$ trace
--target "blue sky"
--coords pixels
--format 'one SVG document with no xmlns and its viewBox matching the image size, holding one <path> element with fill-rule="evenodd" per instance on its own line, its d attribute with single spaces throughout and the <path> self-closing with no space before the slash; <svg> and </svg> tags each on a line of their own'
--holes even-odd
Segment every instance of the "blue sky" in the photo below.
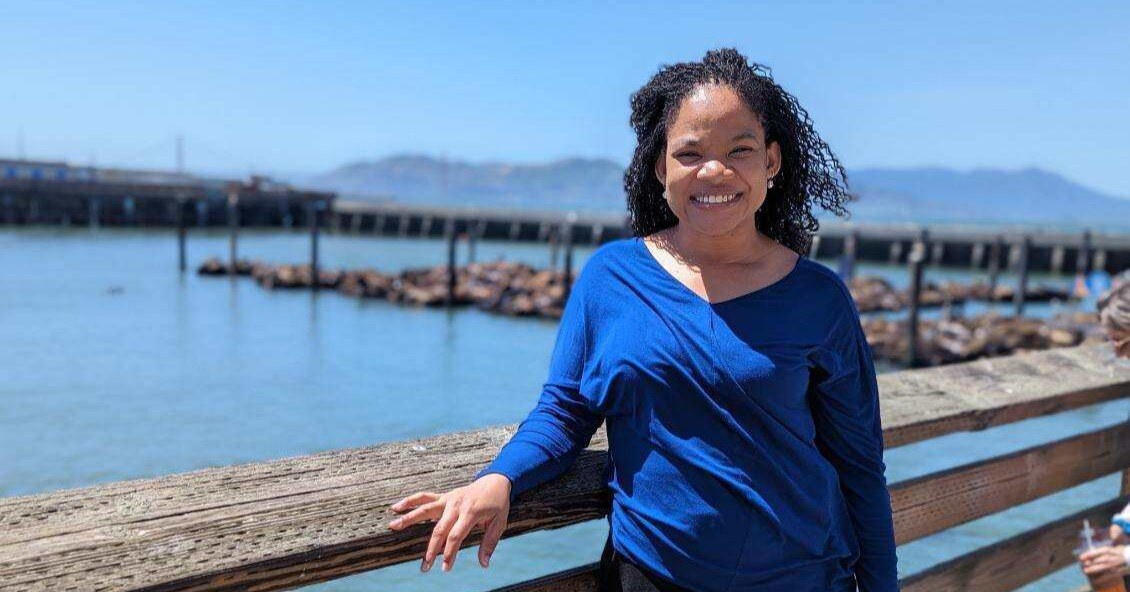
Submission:
<svg viewBox="0 0 1130 592">
<path fill-rule="evenodd" d="M 347 162 L 405 152 L 420 152 L 473 161 L 539 162 L 566 156 L 607 157 L 626 163 L 633 146 L 627 97 L 664 63 L 700 58 L 708 48 L 730 46 L 773 68 L 775 78 L 806 106 L 817 128 L 847 166 L 1044 167 L 1106 192 L 1130 197 L 1130 176 L 1122 174 L 1130 161 L 1130 2 L 814 2 L 528 3 L 227 2 L 0 2 L 4 84 L 0 84 L 0 155 L 16 154 L 21 128 L 28 156 L 112 165 L 172 167 L 174 136 L 184 133 L 191 170 L 319 172 Z"/>
</svg>

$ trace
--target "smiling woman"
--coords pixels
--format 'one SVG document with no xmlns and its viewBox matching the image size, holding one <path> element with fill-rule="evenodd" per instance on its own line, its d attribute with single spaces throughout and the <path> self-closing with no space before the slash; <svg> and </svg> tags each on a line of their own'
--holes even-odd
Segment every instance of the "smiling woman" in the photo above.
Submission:
<svg viewBox="0 0 1130 592">
<path fill-rule="evenodd" d="M 896 592 L 896 554 L 874 365 L 851 294 L 836 274 L 805 257 L 817 224 L 811 210 L 814 203 L 841 215 L 848 198 L 842 169 L 795 100 L 735 50 L 709 51 L 703 61 L 666 66 L 632 97 L 632 124 L 640 141 L 624 180 L 634 237 L 608 242 L 589 257 L 566 302 L 545 384 L 537 404 L 496 458 L 469 484 L 443 494 L 423 492 L 407 497 L 392 509 L 405 515 L 392 523 L 394 530 L 425 520 L 437 520 L 421 567 L 426 570 L 441 552 L 448 570 L 463 540 L 475 526 L 485 529 L 478 560 L 485 567 L 506 528 L 510 505 L 519 495 L 565 472 L 604 420 L 608 435 L 609 536 L 600 563 L 600 589 L 609 592 L 697 591 Z"/>
</svg>

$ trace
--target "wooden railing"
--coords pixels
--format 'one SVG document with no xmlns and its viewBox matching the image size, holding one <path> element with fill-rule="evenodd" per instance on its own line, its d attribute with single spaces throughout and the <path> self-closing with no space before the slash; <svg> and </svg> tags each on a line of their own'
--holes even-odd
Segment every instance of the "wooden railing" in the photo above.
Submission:
<svg viewBox="0 0 1130 592">
<path fill-rule="evenodd" d="M 0 498 L 0 590 L 262 591 L 294 588 L 421 558 L 433 525 L 423 523 L 396 533 L 387 529 L 388 506 L 410 491 L 443 491 L 466 483 L 489 462 L 517 427 L 512 425 L 421 439 L 23 497 Z M 1107 501 L 904 578 L 903 591 L 1011 590 L 1068 565 L 1082 518 L 1103 525 L 1130 495 L 1130 422 L 890 485 L 897 540 L 905 543 L 1121 470 L 1123 489 Z M 879 377 L 886 445 L 891 448 L 960 431 L 977 430 L 1130 396 L 1130 366 L 1116 363 L 1109 346 L 1098 344 L 990 359 L 950 366 L 885 374 Z M 602 428 L 568 473 L 519 497 L 512 508 L 506 537 L 535 530 L 555 528 L 603 517 L 609 502 L 601 479 L 607 442 Z M 595 563 L 504 588 L 507 592 L 595 590 Z M 481 531 L 475 531 L 463 545 L 477 545 Z"/>
</svg>

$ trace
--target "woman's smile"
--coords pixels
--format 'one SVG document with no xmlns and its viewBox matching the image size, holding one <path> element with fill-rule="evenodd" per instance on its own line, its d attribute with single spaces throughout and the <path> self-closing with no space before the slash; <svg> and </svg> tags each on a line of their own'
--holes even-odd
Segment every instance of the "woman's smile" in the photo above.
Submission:
<svg viewBox="0 0 1130 592">
<path fill-rule="evenodd" d="M 697 194 L 690 197 L 690 202 L 697 208 L 710 211 L 724 209 L 740 202 L 746 193 L 740 192 L 717 192 Z"/>
</svg>

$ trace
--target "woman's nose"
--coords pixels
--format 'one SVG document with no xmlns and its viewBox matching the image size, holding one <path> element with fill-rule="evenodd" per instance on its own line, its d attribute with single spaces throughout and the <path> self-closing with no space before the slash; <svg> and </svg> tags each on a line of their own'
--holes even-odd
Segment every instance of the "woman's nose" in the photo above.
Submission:
<svg viewBox="0 0 1130 592">
<path fill-rule="evenodd" d="M 699 172 L 699 177 L 705 179 L 725 177 L 729 171 L 722 163 L 716 160 L 712 160 L 703 164 Z"/>
</svg>

